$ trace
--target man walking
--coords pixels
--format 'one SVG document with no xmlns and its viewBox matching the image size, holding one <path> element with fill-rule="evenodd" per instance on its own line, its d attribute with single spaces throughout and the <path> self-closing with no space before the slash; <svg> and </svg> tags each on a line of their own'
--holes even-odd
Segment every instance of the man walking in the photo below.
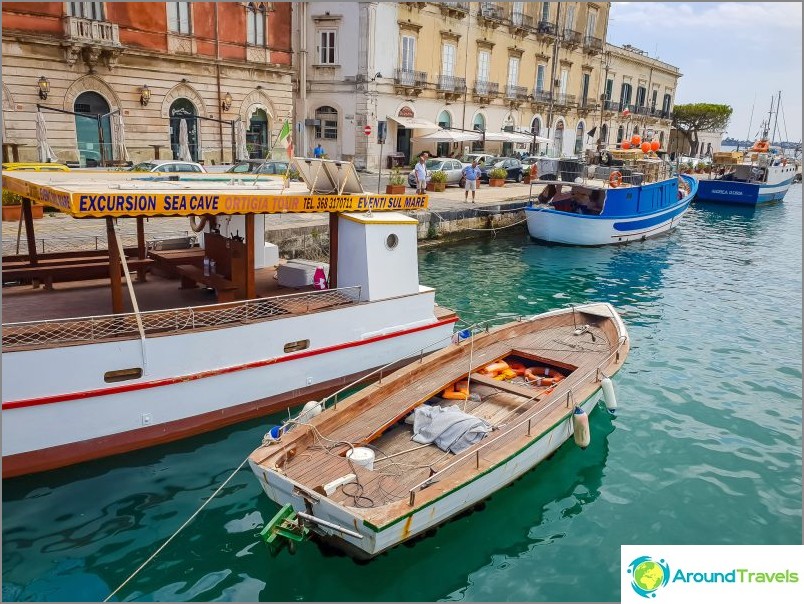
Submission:
<svg viewBox="0 0 804 604">
<path fill-rule="evenodd" d="M 470 190 L 472 193 L 472 203 L 475 203 L 475 197 L 477 184 L 481 174 L 481 172 L 477 165 L 477 160 L 473 158 L 471 165 L 464 168 L 462 172 L 465 182 L 465 202 L 468 202 L 468 195 Z"/>
<path fill-rule="evenodd" d="M 414 169 L 416 184 L 417 194 L 424 194 L 426 190 L 427 173 L 425 161 L 426 157 L 425 153 L 421 153 L 419 156 L 419 160 Z"/>
<path fill-rule="evenodd" d="M 319 159 L 321 159 L 325 153 L 323 146 L 319 143 L 314 149 L 313 154 L 314 154 L 314 158 Z"/>
</svg>

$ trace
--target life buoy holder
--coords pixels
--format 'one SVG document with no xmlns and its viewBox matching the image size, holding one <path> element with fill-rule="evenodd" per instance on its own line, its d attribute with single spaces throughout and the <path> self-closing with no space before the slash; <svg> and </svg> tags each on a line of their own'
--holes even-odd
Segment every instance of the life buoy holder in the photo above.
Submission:
<svg viewBox="0 0 804 604">
<path fill-rule="evenodd" d="M 610 173 L 609 179 L 609 183 L 612 188 L 616 188 L 622 185 L 623 180 L 622 173 L 618 171 L 615 171 Z"/>
<path fill-rule="evenodd" d="M 206 215 L 202 216 L 199 223 L 198 221 L 198 217 L 194 215 L 190 215 L 190 224 L 191 228 L 194 232 L 199 233 L 203 231 L 206 226 L 208 222 L 208 216 Z"/>
</svg>

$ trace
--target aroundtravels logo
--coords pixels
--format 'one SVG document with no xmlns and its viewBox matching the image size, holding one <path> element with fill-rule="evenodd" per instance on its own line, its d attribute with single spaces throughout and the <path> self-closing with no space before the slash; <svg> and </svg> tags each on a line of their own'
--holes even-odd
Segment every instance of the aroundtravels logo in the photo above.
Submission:
<svg viewBox="0 0 804 604">
<path fill-rule="evenodd" d="M 631 576 L 631 587 L 637 594 L 645 598 L 656 597 L 656 591 L 667 584 L 670 578 L 670 570 L 664 559 L 656 560 L 649 556 L 641 556 L 634 559 L 628 566 L 627 571 Z"/>
</svg>

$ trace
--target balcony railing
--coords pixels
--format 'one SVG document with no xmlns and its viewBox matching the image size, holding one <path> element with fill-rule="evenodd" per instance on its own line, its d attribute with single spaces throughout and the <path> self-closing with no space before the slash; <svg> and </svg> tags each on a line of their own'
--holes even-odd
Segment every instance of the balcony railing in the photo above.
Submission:
<svg viewBox="0 0 804 604">
<path fill-rule="evenodd" d="M 619 109 L 619 103 L 615 101 L 609 100 L 605 100 L 604 103 L 604 110 L 609 111 L 618 111 Z"/>
<path fill-rule="evenodd" d="M 65 36 L 71 41 L 82 43 L 85 42 L 90 42 L 104 46 L 120 46 L 119 35 L 119 29 L 117 24 L 104 21 L 99 21 L 74 17 L 64 17 L 64 26 Z"/>
<path fill-rule="evenodd" d="M 525 29 L 533 29 L 534 20 L 532 16 L 526 14 L 518 11 L 512 11 L 510 19 L 512 26 Z"/>
<path fill-rule="evenodd" d="M 594 52 L 601 52 L 603 49 L 603 40 L 599 38 L 593 36 L 587 35 L 584 39 L 584 47 L 588 50 Z"/>
<path fill-rule="evenodd" d="M 570 29 L 564 29 L 562 33 L 563 40 L 567 43 L 573 45 L 580 45 L 582 41 L 582 35 L 580 32 Z"/>
<path fill-rule="evenodd" d="M 597 108 L 597 104 L 595 100 L 589 96 L 585 98 L 579 98 L 578 105 L 579 109 L 586 109 L 588 110 Z"/>
<path fill-rule="evenodd" d="M 401 69 L 395 69 L 395 83 L 402 86 L 422 88 L 427 85 L 427 74 L 426 72 Z"/>
<path fill-rule="evenodd" d="M 476 81 L 473 90 L 476 95 L 485 97 L 496 96 L 499 94 L 499 86 L 497 82 L 483 81 Z"/>
<path fill-rule="evenodd" d="M 526 87 L 519 86 L 513 85 L 507 85 L 505 91 L 505 96 L 507 99 L 522 100 L 527 99 L 528 91 Z"/>
<path fill-rule="evenodd" d="M 646 116 L 650 115 L 650 110 L 648 107 L 644 106 L 636 106 L 634 109 L 634 113 L 638 115 L 642 115 Z"/>
<path fill-rule="evenodd" d="M 439 91 L 449 93 L 462 93 L 466 91 L 466 82 L 464 78 L 446 75 L 439 75 L 437 87 Z"/>
<path fill-rule="evenodd" d="M 537 30 L 538 32 L 543 34 L 556 35 L 556 25 L 552 22 L 544 20 L 538 21 Z"/>
<path fill-rule="evenodd" d="M 555 103 L 559 105 L 567 106 L 575 104 L 576 100 L 575 95 L 557 93 Z"/>
<path fill-rule="evenodd" d="M 481 2 L 480 5 L 479 17 L 495 21 L 503 22 L 505 19 L 504 11 L 502 7 L 493 2 Z"/>
<path fill-rule="evenodd" d="M 539 89 L 534 89 L 532 95 L 533 93 L 533 101 L 537 103 L 549 103 L 552 97 L 550 91 Z"/>
<path fill-rule="evenodd" d="M 470 2 L 440 2 L 439 7 L 443 15 L 455 18 L 462 18 L 467 15 L 470 9 Z"/>
<path fill-rule="evenodd" d="M 618 104 L 616 111 L 621 111 L 621 112 L 626 110 L 626 108 L 629 112 L 634 113 L 636 107 L 632 104 L 624 102 L 621 100 Z"/>
</svg>

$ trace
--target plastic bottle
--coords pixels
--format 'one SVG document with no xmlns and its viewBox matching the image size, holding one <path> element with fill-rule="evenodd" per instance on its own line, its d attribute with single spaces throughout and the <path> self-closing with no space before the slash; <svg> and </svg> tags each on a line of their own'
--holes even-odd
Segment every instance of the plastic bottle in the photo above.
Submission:
<svg viewBox="0 0 804 604">
<path fill-rule="evenodd" d="M 205 256 L 204 258 L 203 265 L 203 272 L 205 276 L 209 276 L 210 274 L 210 260 L 209 258 Z"/>
</svg>

